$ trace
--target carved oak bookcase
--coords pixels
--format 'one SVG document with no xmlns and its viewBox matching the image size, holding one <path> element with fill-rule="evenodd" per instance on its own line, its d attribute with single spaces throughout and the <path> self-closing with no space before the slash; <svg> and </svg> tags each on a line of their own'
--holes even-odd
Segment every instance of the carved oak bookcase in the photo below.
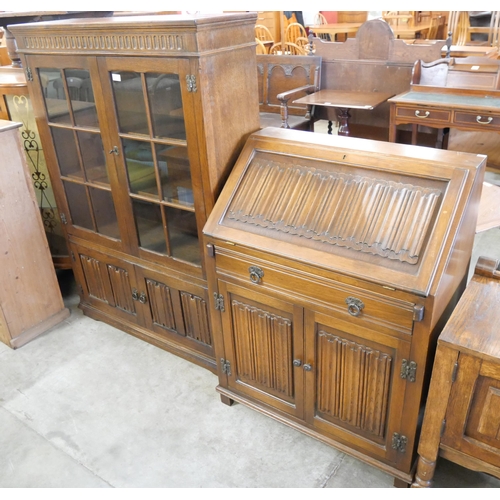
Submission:
<svg viewBox="0 0 500 500">
<path fill-rule="evenodd" d="M 241 402 L 357 457 L 394 476 L 396 485 L 411 484 L 416 458 L 416 442 L 437 336 L 464 288 L 467 278 L 486 157 L 482 156 L 298 131 L 267 128 L 250 136 L 204 228 L 210 293 L 213 297 L 213 326 L 218 364 L 219 390 L 223 403 Z"/>
<path fill-rule="evenodd" d="M 248 135 L 260 128 L 254 38 L 255 13 L 239 13 L 204 16 L 134 16 L 31 23 L 9 26 L 17 41 L 58 205 L 65 228 L 84 313 L 112 325 L 215 371 L 215 364 L 207 301 L 207 286 L 200 233 L 220 191 Z"/>
</svg>

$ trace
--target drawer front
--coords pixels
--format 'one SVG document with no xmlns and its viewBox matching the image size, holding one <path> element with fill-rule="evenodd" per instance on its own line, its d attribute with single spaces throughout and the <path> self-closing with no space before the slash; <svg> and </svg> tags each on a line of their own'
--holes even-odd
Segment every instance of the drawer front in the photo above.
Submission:
<svg viewBox="0 0 500 500">
<path fill-rule="evenodd" d="M 278 266 L 269 261 L 254 260 L 249 256 L 233 253 L 217 248 L 216 257 L 217 275 L 229 276 L 237 279 L 239 283 L 245 283 L 250 287 L 262 293 L 267 289 L 271 292 L 279 292 L 294 296 L 294 300 L 302 303 L 305 308 L 309 307 L 312 301 L 334 310 L 340 319 L 346 321 L 353 321 L 361 326 L 393 334 L 411 335 L 413 327 L 413 304 L 402 301 L 398 301 L 393 298 L 367 291 L 360 287 L 351 286 L 321 277 L 320 270 L 314 274 L 308 274 L 293 269 L 293 263 L 288 267 Z"/>
<path fill-rule="evenodd" d="M 451 119 L 451 111 L 439 109 L 435 109 L 426 107 L 402 107 L 398 106 L 396 109 L 396 118 L 411 118 L 417 120 L 421 120 L 423 123 L 427 121 L 436 121 L 445 123 L 449 123 Z"/>
<path fill-rule="evenodd" d="M 455 112 L 455 113 L 453 122 L 458 125 L 473 125 L 486 130 L 493 128 L 497 129 L 500 128 L 500 115 L 496 114 L 489 113 L 467 112 L 459 112 Z"/>
</svg>

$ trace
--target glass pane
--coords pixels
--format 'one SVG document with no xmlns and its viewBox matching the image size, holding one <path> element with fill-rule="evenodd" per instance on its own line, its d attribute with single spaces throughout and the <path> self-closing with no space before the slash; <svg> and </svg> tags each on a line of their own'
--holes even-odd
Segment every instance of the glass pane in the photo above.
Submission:
<svg viewBox="0 0 500 500">
<path fill-rule="evenodd" d="M 153 119 L 154 135 L 156 137 L 173 138 L 185 140 L 186 136 L 180 84 L 178 75 L 174 74 L 147 73 L 146 78 L 151 110 Z"/>
<path fill-rule="evenodd" d="M 94 228 L 88 203 L 87 195 L 85 186 L 79 184 L 63 181 L 64 186 L 72 220 L 74 225 L 80 226 L 94 231 Z"/>
<path fill-rule="evenodd" d="M 53 127 L 52 130 L 53 140 L 58 158 L 61 175 L 81 179 L 83 179 L 83 174 L 80 166 L 77 147 L 73 130 Z"/>
<path fill-rule="evenodd" d="M 190 207 L 194 206 L 193 192 L 191 180 L 190 167 L 187 148 L 182 146 L 168 146 L 156 144 L 155 145 L 162 186 L 163 199 L 174 203 L 178 203 Z"/>
<path fill-rule="evenodd" d="M 136 224 L 139 240 L 139 245 L 143 248 L 161 253 L 167 253 L 166 243 L 163 229 L 163 225 L 160 206 L 158 205 L 137 200 L 133 200 L 133 207 Z"/>
<path fill-rule="evenodd" d="M 130 192 L 139 194 L 156 198 L 159 198 L 156 181 L 154 164 L 151 143 L 125 139 L 122 142 L 129 181 Z"/>
<path fill-rule="evenodd" d="M 89 188 L 97 228 L 97 232 L 118 239 L 120 238 L 115 209 L 110 191 L 93 188 Z"/>
<path fill-rule="evenodd" d="M 167 219 L 167 225 L 169 234 L 171 253 L 173 257 L 199 265 L 201 265 L 201 259 L 195 215 L 194 213 L 181 210 L 170 207 L 166 207 Z"/>
<path fill-rule="evenodd" d="M 98 134 L 83 132 L 77 132 L 80 145 L 80 149 L 82 156 L 84 167 L 88 181 L 109 184 L 109 180 L 104 155 L 103 145 L 102 143 L 101 136 Z"/>
<path fill-rule="evenodd" d="M 52 122 L 71 124 L 68 104 L 64 90 L 62 76 L 60 70 L 51 68 L 39 68 L 39 75 L 45 100 L 48 118 Z"/>
<path fill-rule="evenodd" d="M 99 127 L 96 109 L 94 101 L 94 96 L 89 71 L 80 69 L 69 69 L 64 71 L 66 79 L 75 121 L 77 125 L 82 126 Z"/>
<path fill-rule="evenodd" d="M 146 113 L 141 74 L 133 72 L 112 72 L 111 76 L 120 131 L 124 133 L 130 133 L 145 134 L 149 136 L 149 128 Z"/>
</svg>

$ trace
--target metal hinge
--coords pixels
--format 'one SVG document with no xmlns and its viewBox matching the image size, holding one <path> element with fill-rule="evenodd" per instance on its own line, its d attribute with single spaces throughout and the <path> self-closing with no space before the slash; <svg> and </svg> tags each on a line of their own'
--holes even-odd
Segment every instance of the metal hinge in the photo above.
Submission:
<svg viewBox="0 0 500 500">
<path fill-rule="evenodd" d="M 187 88 L 188 92 L 197 92 L 196 80 L 196 76 L 194 75 L 186 75 L 186 80 Z"/>
<path fill-rule="evenodd" d="M 224 312 L 225 310 L 224 302 L 224 298 L 222 294 L 219 294 L 216 292 L 213 293 L 215 305 L 215 310 L 220 310 L 218 311 Z"/>
<path fill-rule="evenodd" d="M 417 366 L 416 362 L 411 361 L 411 362 L 403 358 L 402 363 L 400 375 L 402 379 L 408 379 L 409 382 L 415 382 L 416 378 L 416 372 Z"/>
<path fill-rule="evenodd" d="M 75 255 L 73 251 L 71 251 L 71 254 L 73 261 L 76 261 Z"/>
<path fill-rule="evenodd" d="M 420 305 L 415 305 L 414 307 L 413 316 L 413 320 L 416 322 L 422 321 L 424 316 L 424 306 Z"/>
<path fill-rule="evenodd" d="M 394 433 L 392 439 L 392 448 L 404 454 L 406 450 L 406 446 L 408 441 L 406 436 L 398 434 L 399 433 Z"/>
<path fill-rule="evenodd" d="M 30 67 L 27 67 L 26 70 L 26 77 L 27 81 L 33 81 L 33 76 L 32 71 Z"/>
<path fill-rule="evenodd" d="M 67 224 L 67 220 L 65 214 L 60 212 L 60 218 L 63 224 Z"/>
<path fill-rule="evenodd" d="M 227 375 L 230 376 L 231 374 L 231 366 L 229 361 L 228 361 L 223 358 L 222 357 L 220 361 L 221 363 L 222 372 Z"/>
<path fill-rule="evenodd" d="M 207 249 L 207 253 L 209 257 L 215 257 L 215 246 L 212 244 L 208 244 L 206 245 Z"/>
<path fill-rule="evenodd" d="M 84 296 L 83 295 L 84 293 L 82 285 L 78 285 L 78 288 L 80 292 L 80 295 Z"/>
<path fill-rule="evenodd" d="M 441 438 L 444 434 L 446 426 L 446 421 L 444 418 L 441 425 L 440 434 Z"/>
<path fill-rule="evenodd" d="M 453 383 L 456 381 L 458 370 L 458 361 L 454 364 L 451 377 L 451 382 Z"/>
</svg>

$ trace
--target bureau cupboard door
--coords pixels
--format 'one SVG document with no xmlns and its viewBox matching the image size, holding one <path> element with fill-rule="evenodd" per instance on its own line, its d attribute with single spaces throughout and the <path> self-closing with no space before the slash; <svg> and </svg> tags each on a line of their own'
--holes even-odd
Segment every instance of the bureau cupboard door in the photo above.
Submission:
<svg viewBox="0 0 500 500">
<path fill-rule="evenodd" d="M 145 325 L 152 336 L 179 344 L 190 350 L 203 354 L 213 360 L 212 336 L 209 322 L 207 294 L 206 287 L 180 277 L 167 276 L 136 266 L 136 272 L 141 299 L 139 307 L 144 308 Z"/>
<path fill-rule="evenodd" d="M 452 386 L 445 421 L 445 430 L 440 443 L 492 465 L 500 468 L 500 364 L 478 358 L 474 356 L 460 353 L 458 360 L 458 365 L 456 379 Z"/>
<path fill-rule="evenodd" d="M 392 447 L 393 436 L 400 433 L 406 382 L 400 376 L 402 360 L 409 359 L 410 342 L 386 334 L 382 334 L 356 324 L 355 317 L 352 321 L 308 310 L 305 317 L 306 353 L 305 362 L 313 368 L 305 373 L 306 421 L 322 433 L 376 458 L 392 463 L 398 462 L 404 453 L 411 453 L 412 443 L 408 442 L 408 451 L 397 450 Z"/>
<path fill-rule="evenodd" d="M 106 147 L 107 124 L 103 112 L 102 100 L 98 100 L 100 84 L 96 61 L 94 57 L 40 56 L 26 56 L 26 63 L 34 81 L 29 83 L 45 154 L 62 220 L 68 233 L 118 250 L 122 248 L 123 238 L 126 233 L 126 223 L 115 207 L 120 206 L 117 192 L 118 181 Z"/>
<path fill-rule="evenodd" d="M 132 215 L 129 221 L 132 245 L 131 252 L 143 259 L 173 266 L 201 276 L 201 254 L 198 233 L 205 221 L 203 195 L 199 173 L 200 167 L 196 132 L 197 122 L 193 88 L 190 84 L 190 62 L 186 59 L 124 58 L 99 58 L 99 67 L 110 135 L 109 154 L 115 161 L 125 197 L 122 201 Z"/>
<path fill-rule="evenodd" d="M 230 367 L 227 377 L 227 387 L 235 392 L 268 405 L 284 413 L 303 419 L 303 309 L 286 300 L 219 280 L 218 285 L 224 304 L 221 314 L 226 361 Z"/>
<path fill-rule="evenodd" d="M 73 267 L 76 279 L 81 287 L 82 303 L 92 307 L 103 313 L 130 323 L 137 324 L 143 324 L 143 312 L 140 306 L 140 291 L 137 284 L 133 265 L 110 256 L 72 243 L 71 250 L 74 261 Z"/>
</svg>

